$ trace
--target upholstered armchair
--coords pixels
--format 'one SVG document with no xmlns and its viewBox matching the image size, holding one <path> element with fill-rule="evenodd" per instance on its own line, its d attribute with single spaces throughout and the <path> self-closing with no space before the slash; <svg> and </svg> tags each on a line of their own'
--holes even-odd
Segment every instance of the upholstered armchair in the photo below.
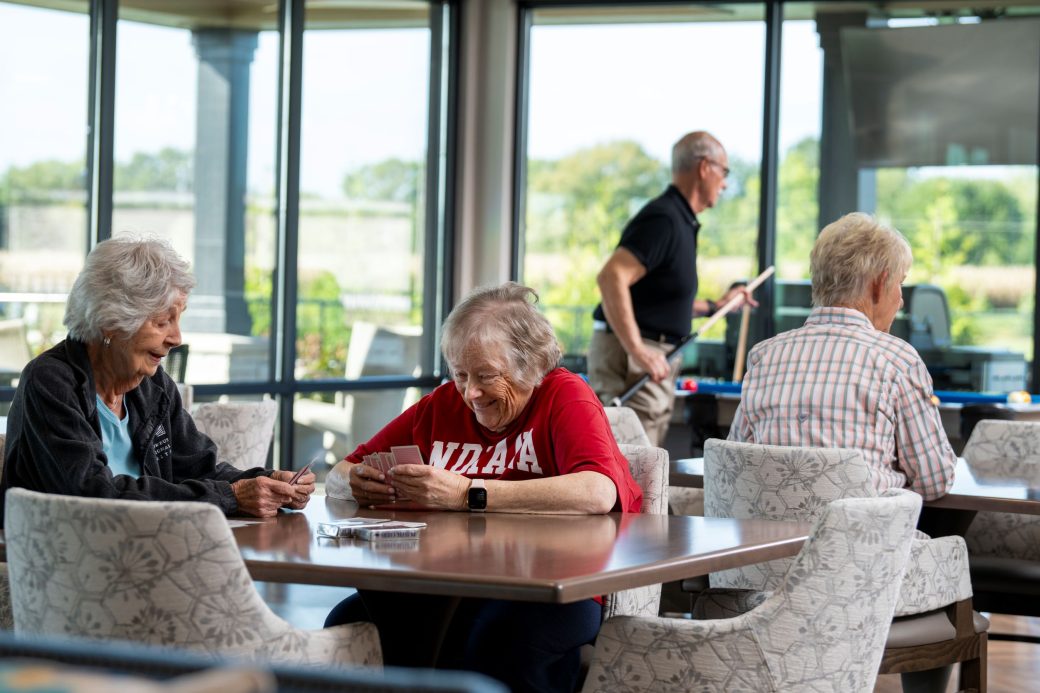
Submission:
<svg viewBox="0 0 1040 693">
<path fill-rule="evenodd" d="M 965 535 L 967 544 L 976 604 L 980 610 L 1035 617 L 1040 616 L 1040 517 L 1019 514 L 982 511 L 976 514 Z M 990 473 L 996 481 L 1003 475 L 1030 480 L 1034 487 L 1040 486 L 1040 423 L 997 420 L 981 420 L 974 428 L 962 453 L 976 475 L 984 478 Z M 1021 640 L 1040 643 L 1038 636 L 991 633 L 991 638 Z"/>
<path fill-rule="evenodd" d="M 646 446 L 650 446 L 650 442 L 645 431 L 634 410 L 627 407 L 615 407 L 609 406 L 605 409 L 610 426 L 616 440 L 620 444 L 630 444 Z M 678 515 L 703 515 L 703 490 L 694 488 L 683 488 L 677 487 L 668 489 L 668 504 L 673 514 Z"/>
<path fill-rule="evenodd" d="M 198 429 L 213 440 L 218 449 L 218 459 L 242 470 L 265 466 L 274 431 L 274 426 L 278 411 L 277 403 L 272 400 L 203 403 L 197 406 L 192 414 Z"/>
<path fill-rule="evenodd" d="M 628 461 L 631 474 L 643 492 L 642 513 L 661 515 L 667 514 L 669 459 L 667 451 L 661 448 L 637 445 L 620 444 L 619 448 Z M 656 584 L 632 589 L 606 595 L 603 609 L 604 619 L 617 615 L 657 615 L 660 606 L 661 584 Z"/>
<path fill-rule="evenodd" d="M 611 430 L 618 444 L 629 444 L 650 447 L 651 443 L 635 411 L 628 407 L 608 406 L 604 407 Z"/>
<path fill-rule="evenodd" d="M 838 500 L 822 509 L 807 542 L 773 592 L 748 611 L 731 618 L 705 621 L 651 617 L 615 617 L 604 623 L 597 639 L 595 655 L 583 689 L 584 693 L 624 691 L 849 691 L 867 693 L 873 690 L 921 502 L 919 495 L 895 489 L 879 497 Z"/>
<path fill-rule="evenodd" d="M 237 656 L 263 662 L 325 667 L 330 665 L 381 666 L 381 649 L 374 624 L 362 623 L 315 631 L 298 630 L 272 613 L 257 593 L 225 518 L 215 506 L 201 503 L 110 500 L 43 494 L 17 488 L 9 490 L 6 499 L 5 534 L 15 629 L 21 635 L 60 635 L 101 640 L 118 640 L 195 650 L 214 656 Z"/>
<path fill-rule="evenodd" d="M 836 499 L 877 496 L 867 463 L 856 450 L 761 445 L 712 439 L 705 444 L 705 512 L 706 516 L 784 520 L 814 520 Z M 910 558 L 898 592 L 894 615 L 901 618 L 893 623 L 889 648 L 883 661 L 882 673 L 899 673 L 931 669 L 956 662 L 967 662 L 962 668 L 962 679 L 975 679 L 985 658 L 987 620 L 971 612 L 972 589 L 964 540 L 956 536 L 931 539 L 917 531 L 910 547 Z M 707 608 L 721 603 L 715 588 L 762 591 L 774 590 L 787 574 L 791 559 L 780 560 L 714 573 L 709 577 L 712 588 L 695 607 L 695 614 L 714 616 L 727 614 Z M 927 652 L 908 658 L 909 648 L 927 648 Z"/>
</svg>

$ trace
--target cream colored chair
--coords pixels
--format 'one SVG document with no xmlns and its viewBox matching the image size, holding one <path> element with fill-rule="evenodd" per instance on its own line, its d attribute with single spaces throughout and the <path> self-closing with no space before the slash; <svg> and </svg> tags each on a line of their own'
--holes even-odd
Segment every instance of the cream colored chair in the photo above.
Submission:
<svg viewBox="0 0 1040 693">
<path fill-rule="evenodd" d="M 243 470 L 265 466 L 274 431 L 274 427 L 278 412 L 277 402 L 271 400 L 255 401 L 238 401 L 205 403 L 197 406 L 192 415 L 198 430 L 212 439 L 217 446 L 219 460 Z"/>
<path fill-rule="evenodd" d="M 706 516 L 782 520 L 815 520 L 835 499 L 877 497 L 870 472 L 861 454 L 855 450 L 761 445 L 712 439 L 706 441 L 704 462 L 705 510 Z M 972 591 L 964 539 L 954 536 L 931 539 L 917 532 L 899 592 L 892 625 L 881 674 L 925 671 L 960 662 L 962 687 L 977 688 L 984 684 L 988 621 L 971 610 Z M 736 598 L 738 611 L 755 602 L 756 595 L 733 594 L 733 590 L 767 591 L 775 589 L 788 573 L 790 558 L 714 573 L 710 577 L 712 588 L 699 598 L 693 615 L 728 615 L 726 601 Z"/>
<path fill-rule="evenodd" d="M 19 635 L 66 635 L 105 641 L 118 640 L 196 650 L 212 656 L 236 656 L 262 662 L 325 667 L 334 665 L 381 666 L 381 650 L 375 626 L 365 623 L 314 631 L 298 630 L 272 613 L 257 593 L 225 518 L 215 506 L 203 503 L 110 500 L 44 494 L 17 488 L 9 490 L 6 497 L 5 534 L 15 629 Z"/>
<path fill-rule="evenodd" d="M 1040 618 L 1040 517 L 1020 514 L 981 511 L 976 514 L 965 535 L 969 556 L 976 608 L 985 611 Z M 963 450 L 963 455 L 982 478 L 989 475 L 995 480 L 1007 476 L 1028 481 L 1035 488 L 1040 487 L 1040 423 L 999 420 L 981 420 L 974 428 Z M 1012 640 L 1040 643 L 1040 637 L 1026 634 L 990 633 L 991 639 Z"/>
<path fill-rule="evenodd" d="M 835 691 L 867 693 L 873 690 L 921 502 L 919 495 L 895 489 L 880 497 L 838 500 L 823 509 L 805 545 L 774 592 L 749 611 L 731 618 L 704 621 L 653 617 L 613 617 L 604 624 L 597 639 L 594 658 L 584 686 L 583 693 L 702 691 Z"/>
<path fill-rule="evenodd" d="M 608 406 L 604 407 L 609 425 L 617 443 L 637 445 L 649 447 L 651 443 L 635 411 L 627 407 L 620 407 Z"/>
<path fill-rule="evenodd" d="M 620 444 L 619 448 L 628 461 L 631 474 L 643 492 L 642 514 L 667 515 L 668 480 L 669 476 L 669 459 L 667 451 L 661 448 L 636 445 Z M 603 612 L 605 619 L 617 615 L 657 615 L 660 605 L 661 585 L 657 584 L 623 591 L 605 596 Z"/>
</svg>

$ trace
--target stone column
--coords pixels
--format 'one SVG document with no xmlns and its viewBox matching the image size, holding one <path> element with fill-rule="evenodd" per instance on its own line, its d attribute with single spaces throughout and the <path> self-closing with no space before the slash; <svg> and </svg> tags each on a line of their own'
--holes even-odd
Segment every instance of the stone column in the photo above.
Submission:
<svg viewBox="0 0 1040 693">
<path fill-rule="evenodd" d="M 196 144 L 194 168 L 195 216 L 194 270 L 198 284 L 191 297 L 191 308 L 184 316 L 184 330 L 250 335 L 251 322 L 244 298 L 245 225 L 250 69 L 258 39 L 257 32 L 222 28 L 194 30 L 193 41 L 199 60 L 198 75 Z"/>
<path fill-rule="evenodd" d="M 845 27 L 865 27 L 867 15 L 861 12 L 844 13 L 820 13 L 816 15 L 816 25 L 824 55 L 822 98 L 822 117 L 820 153 L 819 198 L 819 229 L 846 213 L 859 210 L 859 199 L 860 180 L 851 125 L 851 105 L 844 77 L 844 65 L 840 37 L 841 29 Z"/>
</svg>

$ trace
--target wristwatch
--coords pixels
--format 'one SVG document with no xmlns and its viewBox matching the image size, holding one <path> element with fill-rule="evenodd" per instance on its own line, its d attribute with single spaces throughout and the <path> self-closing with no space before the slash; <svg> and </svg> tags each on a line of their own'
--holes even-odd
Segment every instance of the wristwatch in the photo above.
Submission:
<svg viewBox="0 0 1040 693">
<path fill-rule="evenodd" d="M 472 479 L 467 494 L 467 506 L 470 511 L 479 512 L 485 512 L 487 505 L 487 494 L 484 479 Z"/>
</svg>

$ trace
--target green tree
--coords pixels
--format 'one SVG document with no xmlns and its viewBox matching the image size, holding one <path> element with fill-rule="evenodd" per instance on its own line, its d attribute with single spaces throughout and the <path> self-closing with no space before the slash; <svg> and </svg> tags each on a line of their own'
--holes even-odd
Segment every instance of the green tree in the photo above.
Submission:
<svg viewBox="0 0 1040 693">
<path fill-rule="evenodd" d="M 407 161 L 396 158 L 391 158 L 377 163 L 363 166 L 345 175 L 342 185 L 342 189 L 348 198 L 400 202 L 415 204 L 419 198 L 419 191 L 424 183 L 423 166 L 419 162 Z"/>
<path fill-rule="evenodd" d="M 129 161 L 115 164 L 113 186 L 118 190 L 191 192 L 193 185 L 194 164 L 192 152 L 167 147 L 155 153 L 139 152 L 133 154 Z"/>
<path fill-rule="evenodd" d="M 0 179 L 0 190 L 5 191 L 5 197 L 13 201 L 31 201 L 39 197 L 48 197 L 40 194 L 67 191 L 85 191 L 85 167 L 82 160 L 69 162 L 54 160 L 43 160 L 21 167 L 10 167 Z"/>
<path fill-rule="evenodd" d="M 785 268 L 785 276 L 792 276 L 791 267 L 801 267 L 800 278 L 808 278 L 808 258 L 818 232 L 819 216 L 818 188 L 819 182 L 819 142 L 816 138 L 808 137 L 789 148 L 781 161 L 778 173 L 778 189 L 776 254 L 779 266 Z"/>
<path fill-rule="evenodd" d="M 527 220 L 525 238 L 528 282 L 539 291 L 544 305 L 556 307 L 547 312 L 567 350 L 581 350 L 590 328 L 589 313 L 600 298 L 594 277 L 615 246 L 625 223 L 647 200 L 659 194 L 669 180 L 668 168 L 649 155 L 636 142 L 620 141 L 579 150 L 557 161 L 532 161 L 528 168 Z M 534 267 L 544 260 L 549 269 Z"/>
</svg>

